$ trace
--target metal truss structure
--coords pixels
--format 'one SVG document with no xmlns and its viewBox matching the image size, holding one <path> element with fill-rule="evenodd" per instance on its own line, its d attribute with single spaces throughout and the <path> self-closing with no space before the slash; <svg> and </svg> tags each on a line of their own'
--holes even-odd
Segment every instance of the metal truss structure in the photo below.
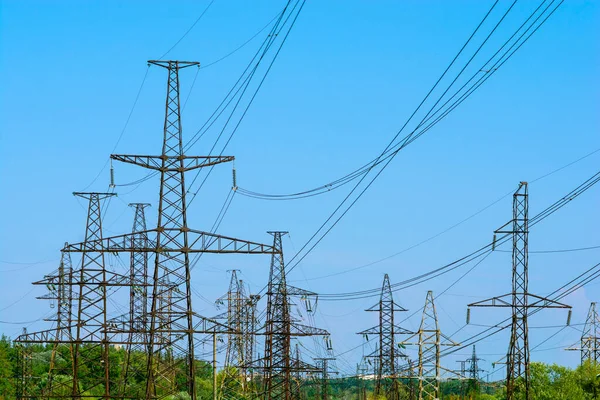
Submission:
<svg viewBox="0 0 600 400">
<path fill-rule="evenodd" d="M 411 334 L 413 333 L 399 326 L 394 323 L 394 316 L 396 312 L 403 312 L 408 311 L 394 302 L 388 274 L 385 274 L 383 281 L 379 302 L 365 311 L 377 312 L 379 316 L 379 321 L 378 325 L 358 333 L 364 336 L 367 341 L 369 335 L 377 336 L 377 347 L 374 352 L 366 356 L 374 361 L 374 374 L 376 378 L 375 393 L 376 396 L 385 395 L 388 400 L 398 400 L 400 395 L 399 390 L 399 360 L 407 356 L 399 350 L 396 336 L 402 334 Z"/>
<path fill-rule="evenodd" d="M 179 70 L 200 65 L 195 62 L 169 61 L 150 61 L 149 63 L 168 70 L 164 129 L 161 154 L 156 156 L 142 155 L 111 155 L 111 159 L 137 165 L 158 172 L 160 179 L 157 225 L 155 229 L 147 229 L 142 223 L 143 205 L 136 205 L 136 222 L 132 233 L 104 238 L 101 229 L 100 201 L 114 193 L 79 193 L 75 194 L 89 200 L 87 229 L 84 242 L 65 245 L 63 254 L 80 253 L 82 258 L 81 268 L 73 272 L 70 286 L 78 292 L 72 294 L 77 303 L 70 327 L 59 335 L 55 329 L 21 335 L 16 341 L 22 347 L 35 343 L 56 345 L 69 358 L 62 363 L 69 366 L 70 372 L 33 394 L 21 389 L 19 398 L 131 398 L 162 399 L 184 391 L 193 400 L 197 400 L 196 389 L 195 334 L 227 334 L 233 332 L 228 326 L 203 317 L 193 311 L 191 293 L 190 254 L 199 253 L 240 254 L 272 254 L 278 251 L 271 246 L 188 228 L 185 177 L 185 172 L 232 161 L 232 156 L 189 156 L 184 154 L 180 113 Z M 127 366 L 111 365 L 109 351 L 121 351 L 122 346 L 129 354 L 138 349 L 144 349 L 145 371 L 141 371 L 144 386 L 133 391 L 128 382 L 136 373 Z M 129 287 L 131 308 L 128 313 L 116 318 L 107 318 L 107 291 Z M 117 256 L 129 253 L 132 270 L 122 274 L 105 270 L 104 258 L 107 253 Z M 101 369 L 100 379 L 93 381 L 85 374 L 86 368 Z M 150 272 L 140 273 L 150 266 Z"/>
<path fill-rule="evenodd" d="M 597 302 L 591 302 L 585 324 L 583 329 L 579 347 L 574 346 L 567 349 L 568 350 L 573 350 L 580 351 L 582 365 L 588 361 L 593 364 L 598 364 L 600 361 L 600 315 L 597 310 Z"/>
<path fill-rule="evenodd" d="M 277 231 L 268 233 L 273 235 L 273 248 L 267 292 L 267 305 L 266 320 L 264 330 L 265 340 L 264 373 L 264 400 L 293 400 L 293 372 L 320 372 L 318 368 L 300 360 L 295 360 L 291 353 L 291 337 L 322 336 L 330 335 L 326 330 L 300 324 L 291 318 L 290 307 L 290 296 L 316 296 L 315 293 L 288 285 L 286 281 L 286 274 L 282 246 L 282 237 L 288 232 Z"/>
<path fill-rule="evenodd" d="M 528 186 L 527 182 L 521 182 L 513 195 L 513 219 L 494 232 L 494 238 L 497 234 L 512 235 L 512 292 L 504 295 L 469 304 L 469 307 L 500 307 L 511 308 L 512 312 L 511 332 L 509 348 L 506 358 L 507 372 L 507 400 L 513 400 L 517 398 L 518 392 L 522 391 L 525 400 L 530 399 L 529 370 L 529 363 L 530 357 L 528 327 L 528 314 L 530 308 L 571 308 L 570 306 L 539 296 L 530 293 L 528 287 L 529 282 L 528 265 L 528 241 L 529 227 Z M 521 380 L 523 384 L 518 384 Z"/>
<path fill-rule="evenodd" d="M 329 400 L 329 390 L 328 383 L 329 385 L 330 374 L 335 372 L 330 371 L 329 361 L 333 361 L 336 359 L 332 357 L 322 357 L 318 358 L 314 358 L 315 363 L 316 361 L 317 367 L 321 370 L 320 385 L 320 400 Z"/>
<path fill-rule="evenodd" d="M 422 316 L 420 327 L 413 337 L 408 339 L 404 344 L 417 345 L 419 348 L 419 356 L 417 368 L 419 385 L 418 392 L 418 400 L 437 400 L 440 396 L 440 384 L 442 371 L 449 373 L 453 376 L 460 377 L 455 372 L 441 366 L 441 347 L 446 346 L 456 346 L 460 345 L 442 333 L 439 327 L 437 314 L 435 306 L 433 292 L 428 290 Z M 413 338 L 417 338 L 416 342 L 409 342 Z"/>
</svg>

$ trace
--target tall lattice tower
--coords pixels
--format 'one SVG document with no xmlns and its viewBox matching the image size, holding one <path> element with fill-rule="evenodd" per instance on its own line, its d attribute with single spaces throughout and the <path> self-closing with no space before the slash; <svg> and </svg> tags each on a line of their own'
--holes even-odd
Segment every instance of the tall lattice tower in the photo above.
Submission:
<svg viewBox="0 0 600 400">
<path fill-rule="evenodd" d="M 77 272 L 77 285 L 78 289 L 77 312 L 72 361 L 73 365 L 72 396 L 79 399 L 86 392 L 102 387 L 103 397 L 107 398 L 111 397 L 111 385 L 109 351 L 109 339 L 107 309 L 107 301 L 106 284 L 109 279 L 105 266 L 105 254 L 87 250 L 82 253 L 81 267 Z M 102 227 L 101 200 L 115 195 L 111 193 L 75 193 L 76 196 L 85 198 L 89 201 L 85 243 L 97 240 L 102 240 Z M 85 373 L 85 367 L 97 368 L 99 364 L 103 370 L 100 380 L 92 381 Z"/>
<path fill-rule="evenodd" d="M 73 194 L 88 200 L 88 208 L 86 226 L 85 241 L 80 244 L 81 262 L 80 267 L 69 274 L 69 282 L 63 284 L 70 286 L 70 290 L 63 287 L 61 297 L 76 300 L 65 306 L 65 310 L 73 306 L 74 310 L 67 319 L 68 326 L 61 322 L 62 328 L 58 330 L 49 330 L 23 334 L 16 339 L 17 343 L 52 345 L 53 353 L 49 367 L 48 378 L 45 385 L 36 385 L 36 392 L 22 393 L 22 398 L 82 398 L 93 393 L 97 397 L 108 398 L 116 396 L 117 377 L 112 375 L 109 355 L 110 345 L 115 336 L 110 332 L 111 323 L 108 318 L 107 293 L 112 284 L 119 282 L 127 286 L 127 277 L 105 269 L 104 253 L 95 248 L 91 243 L 103 240 L 102 227 L 101 201 L 115 194 L 90 192 Z M 87 372 L 90 368 L 102 372 L 91 377 Z M 65 245 L 63 261 L 70 259 Z M 59 354 L 63 360 L 60 364 L 56 361 Z"/>
<path fill-rule="evenodd" d="M 38 298 L 51 300 L 58 310 L 54 316 L 45 321 L 51 321 L 56 323 L 56 332 L 55 337 L 58 341 L 52 344 L 52 351 L 49 364 L 47 376 L 47 383 L 42 392 L 42 396 L 48 396 L 55 392 L 54 375 L 63 375 L 72 373 L 66 364 L 57 362 L 67 354 L 70 354 L 59 341 L 63 341 L 70 340 L 72 321 L 73 283 L 73 271 L 72 262 L 70 254 L 62 252 L 60 262 L 57 272 L 44 277 L 44 279 L 33 283 L 35 285 L 45 285 L 48 289 L 50 293 Z"/>
<path fill-rule="evenodd" d="M 420 326 L 414 337 L 418 339 L 416 343 L 405 342 L 405 344 L 417 345 L 419 355 L 417 368 L 419 385 L 418 391 L 419 395 L 419 400 L 437 400 L 440 396 L 440 384 L 442 372 L 446 372 L 456 376 L 455 371 L 450 370 L 441 366 L 440 357 L 441 347 L 446 346 L 458 346 L 458 344 L 442 333 L 440 329 L 432 291 L 428 291 L 423 312 Z"/>
<path fill-rule="evenodd" d="M 479 393 L 480 372 L 484 372 L 484 370 L 479 367 L 479 361 L 482 361 L 482 359 L 477 357 L 476 351 L 476 347 L 474 344 L 472 347 L 472 354 L 470 358 L 466 360 L 468 365 L 467 369 L 469 374 L 469 390 L 472 392 Z"/>
<path fill-rule="evenodd" d="M 598 363 L 600 360 L 600 317 L 596 308 L 596 303 L 592 301 L 588 314 L 581 339 L 581 359 L 583 364 L 587 359 L 594 363 Z"/>
<path fill-rule="evenodd" d="M 294 366 L 291 351 L 291 338 L 306 336 L 326 336 L 330 334 L 325 330 L 297 323 L 290 315 L 290 296 L 314 296 L 315 293 L 287 285 L 282 245 L 282 237 L 288 232 L 276 231 L 271 233 L 274 239 L 273 246 L 274 251 L 271 260 L 269 279 L 267 290 L 267 307 L 265 327 L 264 388 L 264 399 L 269 400 L 291 400 L 293 391 L 292 387 L 293 373 L 299 369 L 304 372 L 316 372 L 320 370 L 298 360 L 298 366 Z"/>
<path fill-rule="evenodd" d="M 51 308 L 56 308 L 56 313 L 52 316 L 44 320 L 56 323 L 56 334 L 58 338 L 68 337 L 71 324 L 73 293 L 72 291 L 73 271 L 71 258 L 69 253 L 61 253 L 60 263 L 58 269 L 54 272 L 45 276 L 43 280 L 33 282 L 34 285 L 43 285 L 48 289 L 48 293 L 37 298 L 51 301 Z"/>
<path fill-rule="evenodd" d="M 511 308 L 512 312 L 511 333 L 508 353 L 506 357 L 507 373 L 507 400 L 514 400 L 520 387 L 522 387 L 525 400 L 529 399 L 530 388 L 529 381 L 529 361 L 530 357 L 528 331 L 528 308 L 569 308 L 571 307 L 530 293 L 528 289 L 529 280 L 528 267 L 528 238 L 529 230 L 528 187 L 527 182 L 521 182 L 513 195 L 513 219 L 494 232 L 494 239 L 499 234 L 512 236 L 512 292 L 507 294 L 470 304 L 469 307 L 502 307 Z M 523 381 L 523 385 L 516 385 L 519 380 Z"/>
<path fill-rule="evenodd" d="M 368 340 L 369 335 L 377 336 L 377 347 L 374 352 L 366 356 L 366 357 L 374 360 L 376 381 L 375 394 L 377 396 L 385 395 L 387 399 L 394 400 L 399 399 L 400 393 L 398 376 L 399 368 L 399 360 L 407 357 L 399 349 L 396 335 L 405 334 L 413 333 L 399 326 L 394 323 L 394 316 L 396 312 L 401 312 L 408 311 L 394 302 L 388 274 L 385 274 L 383 281 L 379 302 L 365 311 L 377 312 L 379 316 L 379 321 L 378 325 L 358 333 L 362 335 Z"/>
<path fill-rule="evenodd" d="M 158 66 L 168 71 L 164 129 L 161 155 L 111 155 L 111 159 L 157 171 L 160 179 L 157 228 L 147 230 L 148 247 L 139 247 L 135 239 L 138 233 L 133 233 L 69 245 L 63 250 L 69 252 L 132 253 L 141 252 L 148 253 L 154 258 L 151 262 L 152 290 L 147 332 L 147 365 L 144 397 L 148 399 L 162 399 L 180 392 L 186 392 L 193 400 L 197 399 L 196 390 L 195 334 L 226 333 L 230 331 L 226 326 L 203 317 L 194 312 L 192 306 L 190 256 L 196 253 L 272 254 L 274 249 L 270 246 L 192 229 L 188 226 L 185 175 L 189 171 L 232 161 L 232 156 L 189 156 L 184 153 L 181 122 L 179 73 L 182 69 L 199 65 L 198 62 L 169 61 L 148 61 L 152 65 Z M 122 329 L 111 327 L 109 331 L 115 335 L 127 335 L 132 331 L 129 327 Z"/>
<path fill-rule="evenodd" d="M 129 316 L 128 320 L 129 330 L 126 347 L 126 355 L 121 376 L 120 397 L 125 397 L 129 394 L 134 394 L 139 397 L 144 396 L 139 385 L 135 385 L 136 382 L 144 382 L 147 378 L 146 368 L 135 367 L 131 360 L 135 353 L 144 354 L 148 349 L 148 318 L 149 314 L 148 297 L 149 278 L 148 273 L 148 253 L 143 251 L 133 251 L 130 256 L 129 282 L 130 298 Z M 148 240 L 145 209 L 151 205 L 147 203 L 132 203 L 128 205 L 134 208 L 134 216 L 131 239 L 133 248 L 142 249 L 148 247 Z"/>
<path fill-rule="evenodd" d="M 244 341 L 244 324 L 246 305 L 249 299 L 247 295 L 242 281 L 238 279 L 237 270 L 232 270 L 228 293 L 216 300 L 217 308 L 226 304 L 226 313 L 219 317 L 226 320 L 228 326 L 238 333 L 232 333 L 228 334 L 225 362 L 225 367 L 231 367 L 244 368 L 246 361 Z"/>
<path fill-rule="evenodd" d="M 592 302 L 589 309 L 580 340 L 580 347 L 574 346 L 565 350 L 573 350 L 580 351 L 582 365 L 588 361 L 594 364 L 600 363 L 600 316 L 596 308 L 597 304 L 596 302 Z"/>
</svg>

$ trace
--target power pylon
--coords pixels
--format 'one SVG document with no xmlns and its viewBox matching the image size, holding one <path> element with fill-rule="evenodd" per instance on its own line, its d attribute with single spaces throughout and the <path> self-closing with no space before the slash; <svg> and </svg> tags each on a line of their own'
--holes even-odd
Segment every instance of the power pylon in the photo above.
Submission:
<svg viewBox="0 0 600 400">
<path fill-rule="evenodd" d="M 528 182 L 521 182 L 513 195 L 513 219 L 494 232 L 494 238 L 499 234 L 512 235 L 512 292 L 507 294 L 470 304 L 469 307 L 506 307 L 512 309 L 511 334 L 509 348 L 506 358 L 507 372 L 507 400 L 515 400 L 519 388 L 516 381 L 523 381 L 522 387 L 525 400 L 529 400 L 529 363 L 530 357 L 528 331 L 528 316 L 529 308 L 571 308 L 570 306 L 539 296 L 532 294 L 528 291 L 528 245 L 529 223 L 528 200 Z"/>
<path fill-rule="evenodd" d="M 223 325 L 194 313 L 192 308 L 190 254 L 205 253 L 271 254 L 274 250 L 271 246 L 214 234 L 189 228 L 187 218 L 187 190 L 184 177 L 186 172 L 234 160 L 231 156 L 189 156 L 184 154 L 180 108 L 179 70 L 200 64 L 196 62 L 170 61 L 149 61 L 149 63 L 166 69 L 168 73 L 164 129 L 163 133 L 162 154 L 158 156 L 136 155 L 111 155 L 111 159 L 158 171 L 160 178 L 157 227 L 148 231 L 148 248 L 135 247 L 134 234 L 126 234 L 87 243 L 86 247 L 94 251 L 116 253 L 146 252 L 154 255 L 154 265 L 152 273 L 152 299 L 147 333 L 148 341 L 147 374 L 145 397 L 149 399 L 166 397 L 180 391 L 186 392 L 193 400 L 197 398 L 196 394 L 195 334 L 210 333 L 229 333 L 229 329 Z M 83 244 L 74 244 L 66 247 L 64 251 L 83 252 Z M 129 334 L 129 329 L 114 331 L 121 334 Z"/>
<path fill-rule="evenodd" d="M 216 300 L 217 308 L 219 308 L 226 303 L 227 310 L 225 314 L 218 317 L 220 319 L 226 319 L 228 325 L 234 332 L 228 334 L 225 360 L 224 367 L 230 367 L 245 368 L 246 360 L 244 341 L 244 333 L 245 305 L 248 300 L 242 281 L 238 279 L 237 274 L 238 270 L 232 270 L 228 292 L 223 296 Z"/>
<path fill-rule="evenodd" d="M 367 395 L 365 381 L 367 378 L 368 367 L 365 363 L 364 357 L 361 362 L 361 363 L 357 364 L 358 391 L 357 400 L 367 400 Z"/>
<path fill-rule="evenodd" d="M 242 280 L 238 279 L 237 270 L 231 270 L 231 277 L 228 292 L 215 301 L 218 310 L 226 305 L 226 312 L 214 318 L 217 319 L 224 319 L 232 331 L 227 336 L 227 343 L 224 367 L 228 374 L 234 370 L 237 376 L 228 376 L 228 378 L 238 379 L 243 391 L 247 389 L 247 372 L 252 361 L 253 341 L 254 330 L 255 326 L 251 321 L 254 319 L 255 305 L 247 294 Z M 223 379 L 222 385 L 225 385 L 227 380 Z"/>
<path fill-rule="evenodd" d="M 261 295 L 250 294 L 244 304 L 244 310 L 242 324 L 242 329 L 244 345 L 245 364 L 243 369 L 244 381 L 252 383 L 254 382 L 254 373 L 253 362 L 258 358 L 256 354 L 256 338 L 259 320 L 256 315 L 257 305 Z"/>
<path fill-rule="evenodd" d="M 591 302 L 590 306 L 580 341 L 580 347 L 571 347 L 566 350 L 575 350 L 580 351 L 581 357 L 581 365 L 588 361 L 593 364 L 596 364 L 600 362 L 600 316 L 596 308 L 597 302 Z"/>
<path fill-rule="evenodd" d="M 71 361 L 62 364 L 70 364 L 70 371 L 62 371 L 53 361 L 50 366 L 46 385 L 39 387 L 39 393 L 23 393 L 23 398 L 80 398 L 91 392 L 100 393 L 96 397 L 109 398 L 117 396 L 111 389 L 116 386 L 116 378 L 110 375 L 110 361 L 109 354 L 111 342 L 114 336 L 110 331 L 111 323 L 107 316 L 107 290 L 113 285 L 129 286 L 128 277 L 105 270 L 104 253 L 87 245 L 93 242 L 102 241 L 102 226 L 101 201 L 114 195 L 114 193 L 93 193 L 74 193 L 74 195 L 88 200 L 88 209 L 86 225 L 85 241 L 80 244 L 81 264 L 79 268 L 71 272 L 69 280 L 62 283 L 71 287 L 71 294 L 63 294 L 76 300 L 75 311 L 70 314 L 71 325 L 58 330 L 54 329 L 43 331 L 23 334 L 16 339 L 17 343 L 53 345 L 54 358 L 60 352 L 63 359 Z M 96 379 L 89 379 L 85 371 L 91 369 L 103 371 Z M 67 253 L 62 260 L 69 260 Z M 54 378 L 61 374 L 60 381 Z M 69 252 L 63 249 L 63 254 Z"/>
<path fill-rule="evenodd" d="M 101 233 L 100 200 L 114 193 L 78 193 L 90 201 L 85 242 L 66 245 L 62 252 L 71 253 L 82 253 L 82 268 L 73 274 L 73 287 L 79 289 L 77 294 L 78 302 L 68 340 L 57 338 L 55 329 L 22 335 L 17 339 L 18 343 L 32 343 L 69 344 L 72 349 L 72 378 L 62 380 L 60 388 L 56 385 L 50 398 L 79 398 L 95 393 L 93 397 L 112 398 L 116 397 L 160 399 L 183 391 L 196 400 L 194 334 L 225 333 L 232 331 L 227 326 L 201 316 L 193 311 L 191 301 L 190 270 L 189 254 L 202 253 L 270 254 L 274 251 L 271 246 L 191 229 L 187 225 L 186 189 L 184 178 L 185 172 L 234 160 L 228 156 L 187 156 L 183 152 L 179 99 L 179 70 L 199 63 L 171 61 L 153 61 L 149 63 L 168 69 L 167 96 L 162 151 L 160 156 L 130 155 L 111 155 L 111 159 L 141 166 L 158 172 L 161 179 L 157 228 L 149 230 L 106 238 Z M 109 288 L 132 286 L 130 276 L 106 271 L 104 264 L 104 253 L 119 255 L 123 253 L 145 253 L 153 257 L 154 267 L 152 273 L 152 300 L 148 315 L 147 332 L 141 332 L 131 329 L 130 314 L 107 321 L 106 295 Z M 108 353 L 111 346 L 131 345 L 131 333 L 145 335 L 147 343 L 143 343 L 147 351 L 145 393 L 121 393 L 118 376 L 111 375 Z M 90 363 L 95 370 L 102 369 L 101 378 L 95 381 L 81 379 L 82 367 Z M 148 237 L 146 246 L 136 240 L 143 232 Z M 64 392 L 66 387 L 70 388 L 69 393 Z"/>
<path fill-rule="evenodd" d="M 73 275 L 72 261 L 69 253 L 62 252 L 60 262 L 57 272 L 53 274 L 46 275 L 43 280 L 32 283 L 35 285 L 45 285 L 48 289 L 48 294 L 37 298 L 40 299 L 48 299 L 52 301 L 51 305 L 56 305 L 57 311 L 55 316 L 44 320 L 56 322 L 56 332 L 55 336 L 59 341 L 69 340 L 72 321 L 72 309 L 73 293 L 72 289 Z M 43 389 L 42 394 L 49 395 L 53 393 L 54 376 L 68 374 L 72 373 L 65 364 L 61 366 L 56 362 L 60 355 L 60 342 L 53 343 L 47 377 L 47 386 Z"/>
<path fill-rule="evenodd" d="M 479 373 L 486 371 L 480 368 L 479 367 L 479 361 L 482 361 L 482 359 L 477 357 L 476 352 L 476 348 L 473 344 L 472 350 L 472 354 L 470 358 L 466 360 L 468 367 L 470 390 L 476 392 L 474 393 L 479 393 L 479 386 L 480 378 Z"/>
<path fill-rule="evenodd" d="M 321 393 L 320 400 L 329 400 L 329 390 L 328 386 L 329 382 L 329 377 L 330 373 L 332 373 L 329 369 L 329 361 L 333 361 L 336 359 L 332 357 L 322 357 L 313 359 L 317 362 L 317 367 L 321 369 L 320 388 L 320 395 Z"/>
<path fill-rule="evenodd" d="M 378 325 L 358 333 L 364 336 L 368 340 L 368 335 L 377 335 L 377 347 L 374 352 L 365 357 L 374 359 L 375 363 L 375 374 L 376 378 L 375 393 L 376 396 L 385 395 L 388 400 L 398 400 L 400 395 L 398 378 L 399 366 L 398 361 L 407 356 L 398 349 L 396 336 L 402 334 L 410 334 L 413 333 L 399 326 L 394 323 L 394 316 L 396 312 L 408 311 L 394 302 L 388 275 L 385 273 L 383 281 L 379 302 L 365 311 L 377 312 L 379 316 L 379 321 Z"/>
<path fill-rule="evenodd" d="M 126 356 L 123 368 L 120 397 L 124 397 L 131 391 L 130 382 L 144 382 L 147 378 L 146 369 L 141 370 L 132 366 L 131 357 L 135 352 L 146 353 L 148 340 L 147 334 L 149 309 L 148 304 L 148 288 L 149 284 L 148 271 L 148 252 L 136 251 L 131 253 L 130 260 L 129 282 L 130 296 L 129 333 L 126 348 Z M 148 241 L 145 208 L 151 205 L 147 203 L 132 203 L 128 205 L 135 208 L 131 239 L 135 248 L 148 248 Z M 143 396 L 138 391 L 137 396 Z"/>
<path fill-rule="evenodd" d="M 292 392 L 291 396 L 292 400 L 302 400 L 302 380 L 303 382 L 302 376 L 301 359 L 302 361 L 300 349 L 298 342 L 295 345 L 295 356 L 293 362 L 293 366 L 294 370 L 293 375 Z"/>
<path fill-rule="evenodd" d="M 437 400 L 440 395 L 440 384 L 442 370 L 456 376 L 455 372 L 446 368 L 442 367 L 440 362 L 442 346 L 456 346 L 460 345 L 442 333 L 439 327 L 437 315 L 432 291 L 428 291 L 422 316 L 420 327 L 413 337 L 406 340 L 405 344 L 415 345 L 419 346 L 418 372 L 419 388 L 419 400 Z M 417 342 L 410 343 L 409 341 L 414 337 L 418 338 Z"/>
<path fill-rule="evenodd" d="M 291 337 L 326 336 L 330 334 L 325 330 L 300 324 L 293 320 L 290 314 L 290 296 L 315 296 L 315 293 L 287 285 L 282 245 L 282 237 L 288 232 L 275 231 L 270 233 L 274 238 L 273 246 L 275 250 L 272 254 L 267 295 L 267 309 L 265 327 L 264 387 L 264 399 L 269 400 L 292 400 L 292 373 L 299 370 L 303 372 L 319 372 L 318 368 L 298 360 L 298 366 L 293 366 L 293 358 L 291 354 Z"/>
<path fill-rule="evenodd" d="M 72 294 L 73 269 L 70 254 L 66 253 L 61 253 L 61 257 L 58 269 L 52 273 L 44 276 L 43 280 L 33 282 L 34 285 L 43 285 L 48 289 L 48 293 L 37 298 L 51 301 L 51 308 L 56 308 L 56 313 L 52 317 L 44 319 L 46 321 L 56 322 L 56 335 L 60 338 L 68 334 L 69 327 L 71 326 L 73 293 Z"/>
</svg>

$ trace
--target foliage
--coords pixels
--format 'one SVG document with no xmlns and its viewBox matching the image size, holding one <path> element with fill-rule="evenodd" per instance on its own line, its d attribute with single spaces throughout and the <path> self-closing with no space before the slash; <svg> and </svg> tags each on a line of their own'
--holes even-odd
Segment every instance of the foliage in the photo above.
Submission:
<svg viewBox="0 0 600 400">
<path fill-rule="evenodd" d="M 591 400 L 600 395 L 600 364 L 587 362 L 575 369 L 553 364 L 531 363 L 530 368 L 530 400 Z M 65 345 L 57 347 L 36 345 L 29 347 L 32 374 L 30 388 L 40 393 L 52 385 L 55 391 L 69 394 L 71 364 L 70 349 Z M 135 351 L 129 352 L 122 348 L 111 348 L 109 353 L 111 381 L 111 392 L 117 393 L 122 386 L 124 369 L 127 359 L 132 367 L 128 376 L 127 394 L 134 398 L 143 397 L 147 376 L 145 371 L 147 360 L 145 353 Z M 441 383 L 441 400 L 506 400 L 506 391 L 502 382 L 489 383 L 449 380 Z M 0 400 L 12 400 L 16 398 L 19 369 L 19 349 L 5 335 L 0 340 Z M 234 398 L 240 400 L 257 400 L 261 391 L 260 378 L 258 372 L 253 380 L 244 381 L 237 369 L 231 368 L 218 372 L 217 383 L 219 398 Z M 329 400 L 354 400 L 361 391 L 366 392 L 368 400 L 386 400 L 384 396 L 374 397 L 375 381 L 350 377 L 329 380 L 328 389 Z M 199 400 L 212 399 L 213 384 L 212 365 L 208 362 L 196 360 L 196 387 Z M 84 365 L 79 376 L 82 388 L 91 387 L 84 394 L 101 397 L 102 387 L 92 385 L 100 380 L 103 370 L 100 365 Z M 170 400 L 189 400 L 185 385 L 185 363 L 181 363 L 180 369 L 174 372 L 174 378 L 176 394 L 166 398 Z M 317 377 L 303 381 L 303 399 L 320 399 L 322 387 Z M 417 381 L 401 380 L 399 391 L 400 400 L 410 400 L 410 383 L 416 392 Z M 84 346 L 83 350 L 97 360 L 101 350 L 99 346 Z M 53 352 L 57 374 L 50 381 L 48 371 Z M 523 394 L 519 393 L 516 399 L 523 399 Z"/>
</svg>

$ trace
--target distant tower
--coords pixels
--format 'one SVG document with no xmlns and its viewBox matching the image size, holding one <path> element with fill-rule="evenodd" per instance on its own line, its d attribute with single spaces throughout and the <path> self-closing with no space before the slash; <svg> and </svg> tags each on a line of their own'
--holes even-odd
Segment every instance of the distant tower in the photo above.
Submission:
<svg viewBox="0 0 600 400">
<path fill-rule="evenodd" d="M 521 182 L 513 196 L 513 219 L 494 232 L 494 238 L 499 234 L 512 235 L 512 292 L 507 294 L 470 304 L 469 307 L 504 307 L 511 308 L 512 314 L 511 334 L 508 353 L 506 358 L 507 370 L 507 400 L 515 400 L 519 389 L 515 382 L 520 379 L 524 380 L 523 391 L 525 400 L 529 400 L 529 361 L 528 316 L 529 308 L 569 308 L 571 307 L 530 293 L 528 287 L 529 278 L 528 271 L 528 238 L 529 228 L 528 195 L 528 182 Z"/>
<path fill-rule="evenodd" d="M 441 366 L 440 358 L 442 346 L 457 346 L 459 345 L 443 334 L 440 330 L 432 291 L 428 291 L 422 316 L 420 327 L 414 336 L 418 338 L 417 343 L 405 343 L 419 346 L 418 372 L 419 388 L 419 400 L 437 400 L 440 396 L 440 383 L 442 370 L 454 374 L 456 373 Z"/>
<path fill-rule="evenodd" d="M 596 303 L 592 301 L 588 314 L 581 339 L 581 355 L 582 363 L 589 359 L 592 363 L 598 363 L 600 360 L 600 318 L 596 307 Z"/>
<path fill-rule="evenodd" d="M 403 334 L 410 334 L 413 333 L 400 327 L 394 323 L 394 318 L 395 312 L 408 311 L 394 302 L 388 274 L 385 274 L 383 281 L 379 302 L 365 311 L 376 312 L 379 314 L 379 321 L 378 325 L 358 333 L 368 339 L 369 335 L 377 336 L 377 346 L 376 351 L 365 357 L 375 360 L 375 372 L 376 378 L 375 395 L 380 396 L 384 395 L 390 400 L 399 400 L 398 363 L 399 359 L 407 357 L 398 349 L 396 335 Z"/>
<path fill-rule="evenodd" d="M 282 245 L 282 237 L 288 232 L 275 231 L 270 233 L 274 236 L 273 248 L 277 251 L 272 254 L 267 295 L 267 309 L 265 327 L 265 346 L 264 369 L 265 400 L 291 400 L 293 391 L 292 386 L 292 375 L 295 370 L 290 343 L 291 337 L 310 336 L 326 336 L 330 334 L 325 330 L 300 324 L 292 320 L 290 313 L 290 296 L 314 296 L 315 293 L 287 285 Z M 317 368 L 302 363 L 301 371 L 318 371 Z"/>
<path fill-rule="evenodd" d="M 576 350 L 581 352 L 581 363 L 582 365 L 589 360 L 592 364 L 596 364 L 600 362 L 600 316 L 597 310 L 597 302 L 592 302 L 590 306 L 580 341 L 580 347 L 571 347 L 566 350 Z"/>
</svg>

